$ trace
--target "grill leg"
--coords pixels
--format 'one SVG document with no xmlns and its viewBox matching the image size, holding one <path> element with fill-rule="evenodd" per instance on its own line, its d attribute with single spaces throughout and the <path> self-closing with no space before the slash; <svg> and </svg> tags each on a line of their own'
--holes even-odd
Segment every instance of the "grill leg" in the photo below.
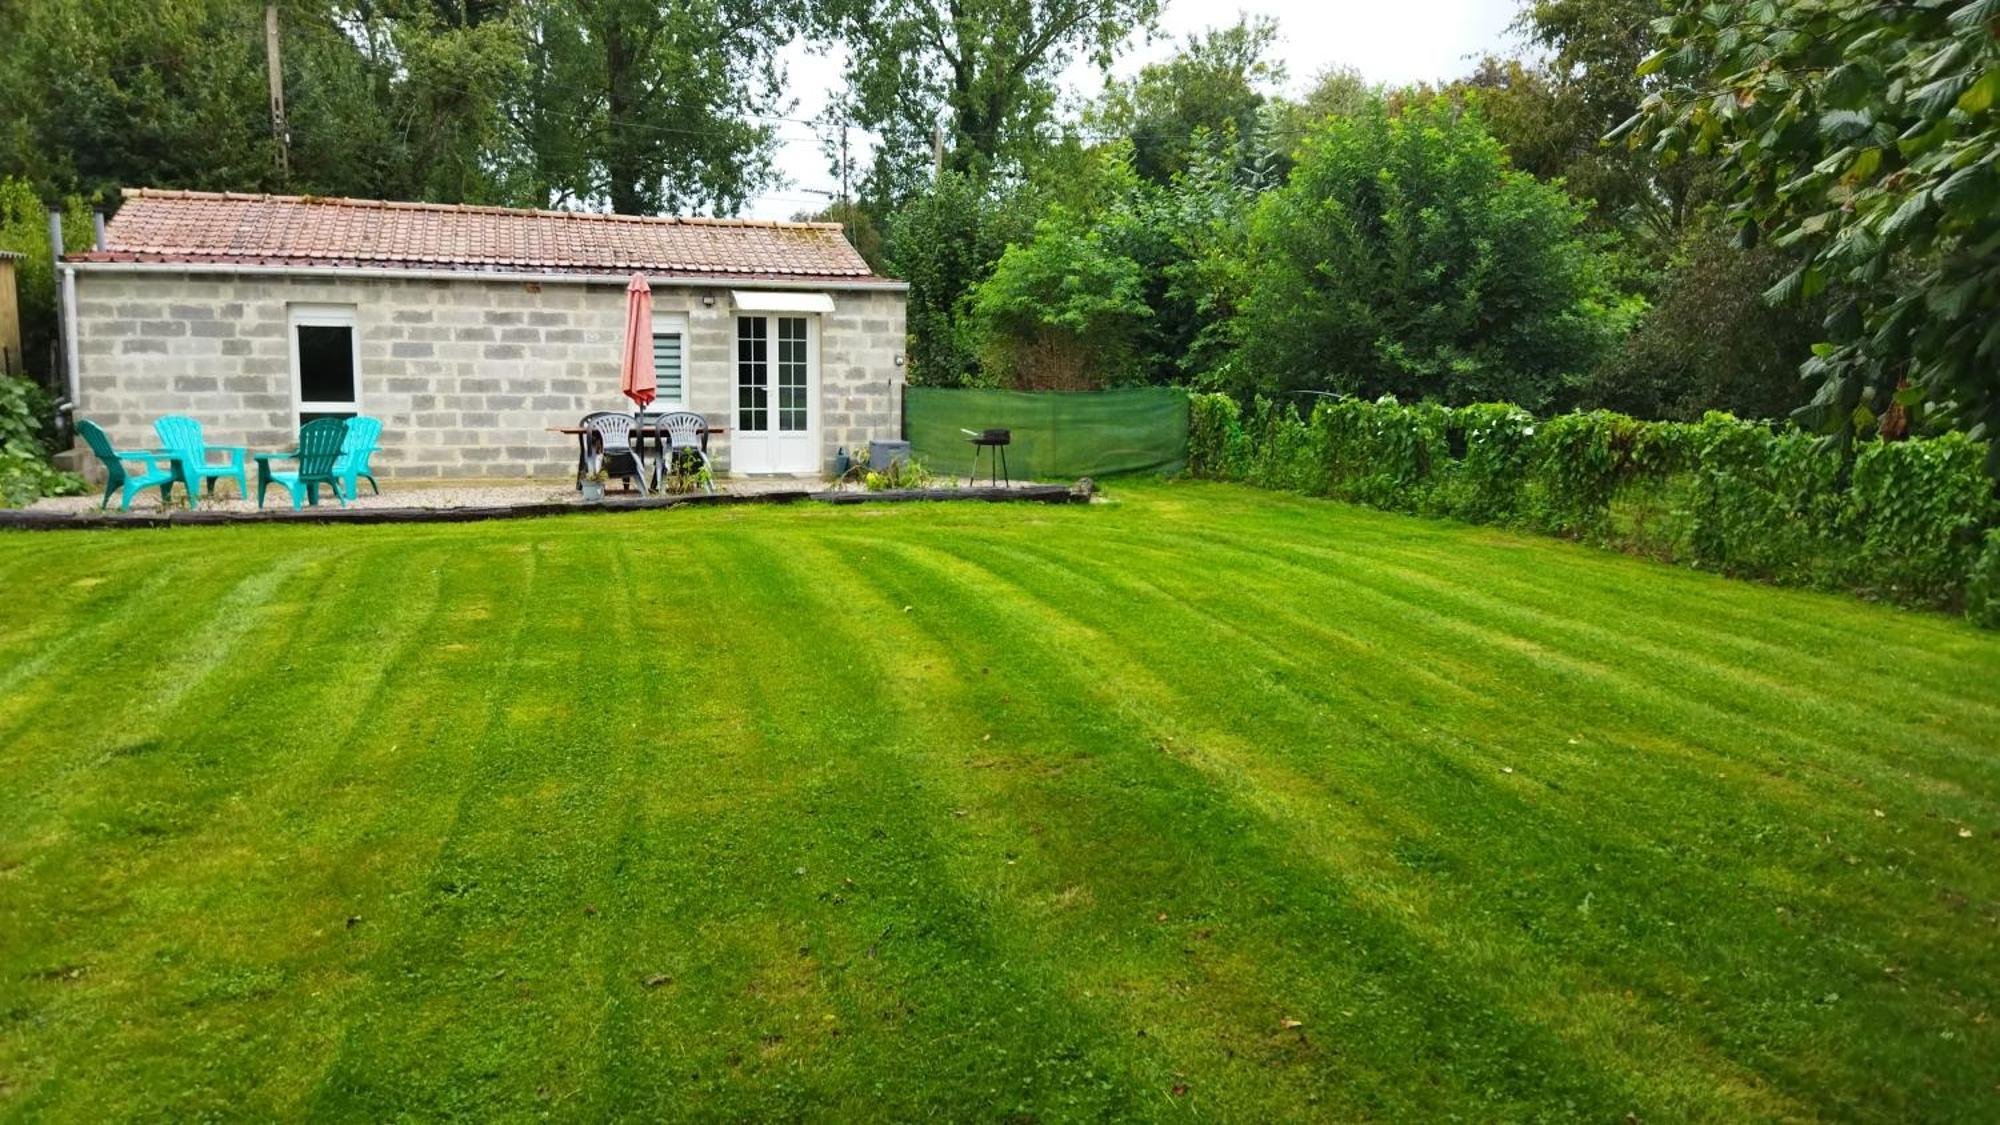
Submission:
<svg viewBox="0 0 2000 1125">
<path fill-rule="evenodd" d="M 1003 481 L 1010 486 L 1011 484 L 1011 476 L 1007 465 L 1006 450 L 1006 446 L 1001 446 L 997 449 L 1000 455 L 1000 461 Z"/>
</svg>

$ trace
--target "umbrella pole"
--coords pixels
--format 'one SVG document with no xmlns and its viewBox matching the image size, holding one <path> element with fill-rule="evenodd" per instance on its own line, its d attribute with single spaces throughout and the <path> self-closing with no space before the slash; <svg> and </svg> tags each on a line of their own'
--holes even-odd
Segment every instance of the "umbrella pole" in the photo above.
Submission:
<svg viewBox="0 0 2000 1125">
<path fill-rule="evenodd" d="M 649 495 L 648 468 L 643 454 L 644 446 L 643 425 L 643 408 L 635 405 L 634 420 L 634 441 L 632 448 L 635 465 L 639 471 L 638 476 L 642 495 Z"/>
</svg>

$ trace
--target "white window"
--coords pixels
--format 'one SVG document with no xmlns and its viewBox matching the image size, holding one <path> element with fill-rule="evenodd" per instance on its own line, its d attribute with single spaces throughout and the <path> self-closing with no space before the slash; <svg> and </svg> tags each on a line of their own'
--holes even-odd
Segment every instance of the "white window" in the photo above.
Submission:
<svg viewBox="0 0 2000 1125">
<path fill-rule="evenodd" d="M 293 304 L 288 309 L 291 364 L 296 412 L 300 424 L 322 416 L 350 417 L 360 413 L 360 378 L 359 345 L 354 306 Z"/>
<path fill-rule="evenodd" d="M 665 406 L 684 407 L 687 401 L 685 391 L 686 321 L 677 317 L 657 317 L 654 322 L 653 343 L 653 360 L 656 385 L 656 402 Z"/>
</svg>

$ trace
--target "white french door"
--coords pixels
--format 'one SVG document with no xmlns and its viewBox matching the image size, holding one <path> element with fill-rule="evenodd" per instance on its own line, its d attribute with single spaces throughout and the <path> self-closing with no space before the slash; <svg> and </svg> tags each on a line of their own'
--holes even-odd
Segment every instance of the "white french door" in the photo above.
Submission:
<svg viewBox="0 0 2000 1125">
<path fill-rule="evenodd" d="M 821 470 L 818 438 L 819 370 L 819 324 L 817 315 L 742 315 L 737 317 L 736 407 L 731 436 L 732 469 L 745 473 L 811 473 Z"/>
</svg>

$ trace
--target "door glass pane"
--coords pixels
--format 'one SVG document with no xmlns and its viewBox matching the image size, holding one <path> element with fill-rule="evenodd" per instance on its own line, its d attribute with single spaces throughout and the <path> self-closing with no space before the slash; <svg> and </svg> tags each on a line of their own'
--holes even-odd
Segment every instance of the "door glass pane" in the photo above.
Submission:
<svg viewBox="0 0 2000 1125">
<path fill-rule="evenodd" d="M 739 317 L 737 323 L 738 359 L 738 430 L 760 432 L 768 430 L 768 409 L 769 367 L 767 331 L 767 319 L 760 317 Z"/>
<path fill-rule="evenodd" d="M 807 402 L 808 387 L 807 370 L 807 322 L 804 317 L 779 318 L 778 339 L 778 428 L 782 431 L 805 431 L 808 427 Z"/>
<path fill-rule="evenodd" d="M 350 403 L 355 401 L 352 328 L 344 326 L 302 324 L 296 327 L 301 401 L 315 403 Z"/>
</svg>

